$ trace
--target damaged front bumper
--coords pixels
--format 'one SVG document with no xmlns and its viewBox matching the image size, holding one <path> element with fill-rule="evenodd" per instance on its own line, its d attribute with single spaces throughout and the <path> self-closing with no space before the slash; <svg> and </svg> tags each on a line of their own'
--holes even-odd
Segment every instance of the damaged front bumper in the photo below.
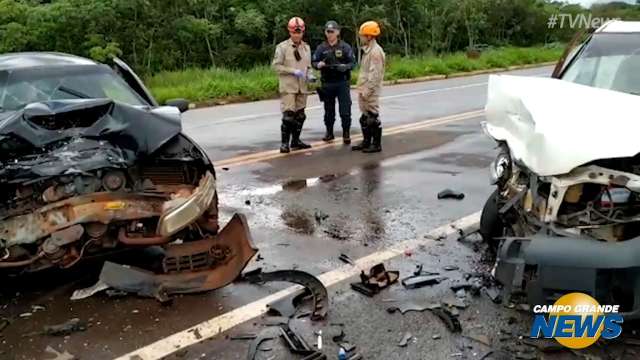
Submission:
<svg viewBox="0 0 640 360">
<path fill-rule="evenodd" d="M 90 288 L 76 291 L 72 297 L 74 301 L 93 295 L 97 291 L 112 288 L 146 297 L 154 297 L 162 302 L 168 301 L 173 294 L 195 293 L 213 290 L 226 286 L 239 277 L 242 271 L 257 252 L 253 243 L 246 217 L 241 214 L 235 214 L 219 234 L 197 241 L 168 245 L 165 249 L 165 256 L 162 263 L 164 274 L 155 274 L 149 271 L 138 268 L 106 262 L 102 270 L 98 283 Z"/>
<path fill-rule="evenodd" d="M 0 222 L 0 247 L 8 248 L 14 245 L 33 243 L 41 239 L 78 224 L 98 223 L 107 224 L 114 222 L 159 217 L 156 236 L 168 242 L 171 236 L 198 220 L 205 213 L 212 203 L 216 192 L 215 177 L 208 171 L 202 178 L 198 187 L 187 197 L 179 197 L 169 200 L 163 195 L 142 193 L 138 194 L 101 192 L 74 197 L 49 204 L 31 213 L 6 219 Z"/>
<path fill-rule="evenodd" d="M 587 238 L 554 236 L 538 234 L 527 238 L 507 238 L 500 247 L 494 275 L 505 287 L 505 291 L 509 294 L 525 286 L 530 305 L 546 305 L 553 302 L 558 295 L 570 292 L 581 292 L 589 294 L 603 304 L 621 305 L 624 316 L 629 319 L 640 319 L 640 238 L 614 243 L 604 242 Z"/>
</svg>

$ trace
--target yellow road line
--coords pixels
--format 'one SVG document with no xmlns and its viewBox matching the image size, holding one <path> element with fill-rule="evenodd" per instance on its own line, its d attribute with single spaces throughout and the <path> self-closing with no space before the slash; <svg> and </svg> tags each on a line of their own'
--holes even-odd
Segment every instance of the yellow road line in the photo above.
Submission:
<svg viewBox="0 0 640 360">
<path fill-rule="evenodd" d="M 214 162 L 214 166 L 219 167 L 225 167 L 229 168 L 251 164 L 284 157 L 310 153 L 322 149 L 333 147 L 340 147 L 344 146 L 340 140 L 329 143 L 320 141 L 311 143 L 312 148 L 304 151 L 296 151 L 286 154 L 279 153 L 279 150 L 271 150 L 239 156 Z M 484 114 L 484 110 L 478 110 L 469 112 L 451 115 L 443 117 L 425 120 L 413 123 L 383 129 L 383 136 L 387 136 L 414 131 L 458 121 L 467 120 Z M 362 139 L 362 135 L 353 135 L 351 141 L 358 141 Z"/>
</svg>

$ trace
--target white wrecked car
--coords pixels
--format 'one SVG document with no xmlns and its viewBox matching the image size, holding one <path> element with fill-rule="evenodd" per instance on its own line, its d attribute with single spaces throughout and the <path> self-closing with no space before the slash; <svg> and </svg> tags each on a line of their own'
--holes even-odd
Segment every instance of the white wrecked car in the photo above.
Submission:
<svg viewBox="0 0 640 360">
<path fill-rule="evenodd" d="M 603 304 L 619 304 L 629 319 L 640 315 L 640 96 L 640 22 L 613 21 L 587 35 L 587 40 L 574 49 L 569 49 L 554 71 L 554 78 L 491 76 L 489 83 L 489 92 L 484 129 L 499 145 L 499 154 L 491 167 L 491 178 L 497 189 L 485 205 L 481 221 L 481 234 L 498 249 L 495 277 L 505 285 L 506 293 L 526 289 L 530 304 L 549 304 L 561 294 L 576 291 L 590 294 Z"/>
</svg>

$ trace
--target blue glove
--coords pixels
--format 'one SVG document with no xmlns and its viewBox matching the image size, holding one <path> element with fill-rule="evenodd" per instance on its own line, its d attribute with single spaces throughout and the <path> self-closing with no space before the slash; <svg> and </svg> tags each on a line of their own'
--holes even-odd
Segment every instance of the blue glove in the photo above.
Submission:
<svg viewBox="0 0 640 360">
<path fill-rule="evenodd" d="M 302 70 L 296 69 L 298 70 L 295 70 L 293 74 L 296 78 L 300 78 L 304 77 L 304 72 Z"/>
</svg>

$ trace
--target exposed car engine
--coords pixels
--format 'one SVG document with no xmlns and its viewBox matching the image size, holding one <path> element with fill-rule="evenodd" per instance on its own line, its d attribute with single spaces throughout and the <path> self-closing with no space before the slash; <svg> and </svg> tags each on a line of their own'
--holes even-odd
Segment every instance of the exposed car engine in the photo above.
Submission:
<svg viewBox="0 0 640 360">
<path fill-rule="evenodd" d="M 524 236 L 537 233 L 541 230 L 549 230 L 560 235 L 580 235 L 604 241 L 624 241 L 640 236 L 640 193 L 633 191 L 640 182 L 640 177 L 632 172 L 638 169 L 633 163 L 633 158 L 600 161 L 578 168 L 566 175 L 551 177 L 540 177 L 516 166 L 511 179 L 503 185 L 503 193 L 506 198 L 518 203 L 510 208 L 519 214 L 514 220 L 513 236 Z"/>
<path fill-rule="evenodd" d="M 0 176 L 0 268 L 28 268 L 34 270 L 51 266 L 69 267 L 85 256 L 124 245 L 134 246 L 162 245 L 176 240 L 187 241 L 200 239 L 218 232 L 217 206 L 213 168 L 202 151 L 180 132 L 180 125 L 168 118 L 148 111 L 113 103 L 109 100 L 89 100 L 80 102 L 39 103 L 5 117 L 0 128 L 1 165 Z M 211 188 L 207 208 L 194 215 L 198 221 L 167 229 L 163 224 L 169 211 L 179 207 L 205 185 Z"/>
</svg>

